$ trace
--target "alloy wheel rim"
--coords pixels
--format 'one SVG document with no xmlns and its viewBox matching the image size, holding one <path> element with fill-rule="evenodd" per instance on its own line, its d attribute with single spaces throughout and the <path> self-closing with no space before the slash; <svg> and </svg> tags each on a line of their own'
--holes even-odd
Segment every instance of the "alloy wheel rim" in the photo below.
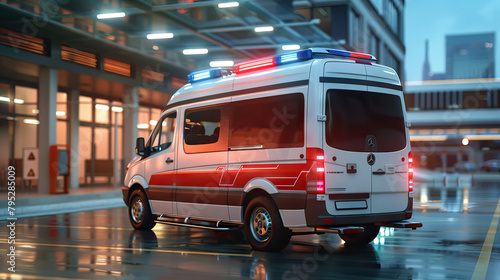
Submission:
<svg viewBox="0 0 500 280">
<path fill-rule="evenodd" d="M 252 223 L 251 224 L 251 230 L 253 237 L 257 240 L 261 242 L 266 242 L 270 237 L 272 229 L 272 221 L 271 216 L 267 209 L 263 207 L 258 207 L 253 210 L 251 218 Z"/>
<path fill-rule="evenodd" d="M 136 223 L 141 223 L 143 219 L 144 213 L 144 207 L 142 199 L 140 197 L 136 197 L 133 201 L 131 209 L 130 208 L 132 220 Z"/>
</svg>

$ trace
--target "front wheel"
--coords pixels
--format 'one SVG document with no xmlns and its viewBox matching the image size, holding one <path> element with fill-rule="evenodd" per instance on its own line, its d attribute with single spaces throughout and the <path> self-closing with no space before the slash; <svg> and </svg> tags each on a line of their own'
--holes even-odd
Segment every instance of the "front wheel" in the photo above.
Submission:
<svg viewBox="0 0 500 280">
<path fill-rule="evenodd" d="M 277 208 L 273 201 L 267 197 L 256 197 L 250 202 L 246 208 L 244 216 L 244 227 L 246 237 L 253 249 L 263 251 L 280 251 L 288 245 L 291 237 L 291 231 L 283 226 L 283 224 Z"/>
<path fill-rule="evenodd" d="M 345 241 L 347 245 L 365 245 L 373 241 L 377 236 L 381 227 L 373 224 L 367 224 L 369 225 L 364 225 L 364 231 L 360 233 L 343 234 L 339 234 L 340 238 L 344 240 Z"/>
<path fill-rule="evenodd" d="M 154 217 L 150 209 L 148 200 L 143 190 L 138 189 L 134 190 L 130 196 L 128 211 L 129 215 L 129 219 L 132 225 L 135 229 L 142 230 L 149 230 L 153 228 L 156 224 Z"/>
</svg>

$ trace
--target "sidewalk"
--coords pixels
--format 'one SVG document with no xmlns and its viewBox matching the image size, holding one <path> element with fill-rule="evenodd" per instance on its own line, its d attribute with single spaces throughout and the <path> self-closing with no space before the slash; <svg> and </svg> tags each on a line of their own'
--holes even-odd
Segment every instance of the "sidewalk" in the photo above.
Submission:
<svg viewBox="0 0 500 280">
<path fill-rule="evenodd" d="M 103 209 L 120 207 L 124 207 L 125 205 L 122 199 L 122 194 L 121 189 L 116 190 L 111 186 L 97 186 L 93 187 L 82 187 L 78 189 L 71 189 L 69 194 L 57 194 L 21 193 L 16 193 L 15 218 L 21 218 L 48 215 L 75 212 Z M 7 199 L 7 193 L 1 193 L 4 199 L 0 200 L 0 220 L 5 220 L 9 217 Z"/>
</svg>

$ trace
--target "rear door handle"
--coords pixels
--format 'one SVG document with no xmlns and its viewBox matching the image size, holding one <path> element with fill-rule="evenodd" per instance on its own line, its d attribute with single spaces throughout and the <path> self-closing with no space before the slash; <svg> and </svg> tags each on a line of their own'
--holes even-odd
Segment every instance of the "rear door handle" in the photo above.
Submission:
<svg viewBox="0 0 500 280">
<path fill-rule="evenodd" d="M 381 169 L 376 170 L 378 171 L 373 171 L 372 174 L 377 175 L 383 175 L 387 173 L 383 170 Z"/>
<path fill-rule="evenodd" d="M 169 157 L 168 157 L 165 162 L 168 164 L 172 163 L 175 161 Z"/>
</svg>

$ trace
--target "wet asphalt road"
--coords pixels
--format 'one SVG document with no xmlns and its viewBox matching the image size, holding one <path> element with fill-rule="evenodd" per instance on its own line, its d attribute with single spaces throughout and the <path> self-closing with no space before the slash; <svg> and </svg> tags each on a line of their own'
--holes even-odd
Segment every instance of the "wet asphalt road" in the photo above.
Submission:
<svg viewBox="0 0 500 280">
<path fill-rule="evenodd" d="M 499 204 L 500 183 L 484 183 L 463 191 L 450 190 L 445 194 L 438 189 L 428 189 L 423 204 L 421 188 L 416 187 L 416 207 L 413 220 L 422 222 L 424 227 L 415 231 L 383 228 L 375 241 L 364 248 L 352 248 L 344 245 L 336 234 L 294 236 L 289 246 L 279 253 L 254 252 L 246 242 L 242 231 L 221 232 L 170 226 L 158 224 L 153 231 L 147 232 L 134 231 L 128 220 L 126 208 L 121 208 L 21 219 L 16 223 L 16 273 L 10 273 L 7 269 L 8 230 L 0 231 L 3 266 L 0 279 L 234 279 L 292 279 L 296 280 L 315 279 L 470 279 L 473 275 L 479 279 L 500 279 L 500 231 L 494 221 L 499 219 L 494 214 Z M 7 221 L 2 221 L 0 225 L 6 230 Z"/>
</svg>

